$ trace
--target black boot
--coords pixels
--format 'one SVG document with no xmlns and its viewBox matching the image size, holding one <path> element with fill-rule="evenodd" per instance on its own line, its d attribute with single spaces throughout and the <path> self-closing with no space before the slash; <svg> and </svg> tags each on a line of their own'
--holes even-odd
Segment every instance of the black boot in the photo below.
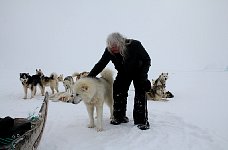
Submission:
<svg viewBox="0 0 228 150">
<path fill-rule="evenodd" d="M 148 121 L 147 120 L 146 124 L 138 124 L 137 127 L 142 130 L 145 130 L 150 129 L 150 125 Z"/>
<path fill-rule="evenodd" d="M 115 119 L 117 118 L 115 118 L 111 120 L 110 124 L 117 125 L 121 124 L 122 123 L 128 123 L 129 121 L 128 117 L 124 116 L 126 117 L 120 118 Z"/>
</svg>

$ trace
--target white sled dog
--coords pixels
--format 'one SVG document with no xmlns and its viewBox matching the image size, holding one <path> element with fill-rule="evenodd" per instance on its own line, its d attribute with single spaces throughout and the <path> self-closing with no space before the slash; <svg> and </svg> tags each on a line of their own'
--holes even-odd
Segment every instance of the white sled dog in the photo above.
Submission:
<svg viewBox="0 0 228 150">
<path fill-rule="evenodd" d="M 76 81 L 74 86 L 75 94 L 72 103 L 77 104 L 83 100 L 87 108 L 87 110 L 89 117 L 89 121 L 88 128 L 93 128 L 95 127 L 94 120 L 94 108 L 96 108 L 97 122 L 96 127 L 97 131 L 102 131 L 103 129 L 103 106 L 104 102 L 109 106 L 110 110 L 111 117 L 109 118 L 113 118 L 113 73 L 110 69 L 105 69 L 100 73 L 101 77 L 99 78 L 92 78 L 88 77 L 82 78 Z"/>
</svg>

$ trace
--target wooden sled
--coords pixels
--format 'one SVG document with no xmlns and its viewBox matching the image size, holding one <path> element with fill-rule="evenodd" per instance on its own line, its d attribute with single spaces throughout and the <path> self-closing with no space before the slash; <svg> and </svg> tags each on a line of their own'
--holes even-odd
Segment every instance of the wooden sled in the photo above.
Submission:
<svg viewBox="0 0 228 150">
<path fill-rule="evenodd" d="M 31 123 L 31 129 L 25 132 L 24 134 L 20 135 L 14 135 L 14 137 L 10 138 L 1 138 L 1 143 L 5 143 L 4 144 L 0 146 L 0 150 L 35 150 L 37 149 L 41 139 L 44 129 L 46 121 L 48 108 L 48 94 L 46 91 L 45 96 L 41 108 L 40 108 L 38 117 L 30 120 L 25 118 L 15 118 L 14 121 L 14 126 L 17 126 L 21 124 Z"/>
</svg>

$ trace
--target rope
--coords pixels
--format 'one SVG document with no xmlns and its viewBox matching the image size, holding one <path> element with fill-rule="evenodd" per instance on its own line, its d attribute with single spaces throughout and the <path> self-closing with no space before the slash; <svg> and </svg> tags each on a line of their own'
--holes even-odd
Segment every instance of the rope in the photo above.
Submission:
<svg viewBox="0 0 228 150">
<path fill-rule="evenodd" d="M 10 145 L 11 149 L 14 150 L 15 148 L 14 142 L 13 142 L 15 139 L 15 137 L 11 137 L 13 138 L 0 138 L 0 145 L 1 145 L 5 146 Z"/>
<path fill-rule="evenodd" d="M 11 143 L 14 139 L 12 138 L 0 138 L 0 143 L 4 145 Z"/>
<path fill-rule="evenodd" d="M 36 107 L 36 109 L 31 113 L 28 114 L 30 115 L 26 118 L 29 120 L 32 121 L 36 121 L 40 118 L 39 117 L 38 115 L 35 115 L 35 110 L 36 110 L 40 107 Z"/>
</svg>

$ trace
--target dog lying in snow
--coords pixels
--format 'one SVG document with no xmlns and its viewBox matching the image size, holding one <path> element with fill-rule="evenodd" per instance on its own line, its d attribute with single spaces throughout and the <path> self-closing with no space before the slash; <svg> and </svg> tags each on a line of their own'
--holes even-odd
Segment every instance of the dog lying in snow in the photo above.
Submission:
<svg viewBox="0 0 228 150">
<path fill-rule="evenodd" d="M 74 99 L 74 95 L 68 92 L 58 92 L 60 93 L 56 93 L 49 96 L 49 100 L 51 100 L 55 102 L 60 101 L 66 102 L 70 102 Z"/>
<path fill-rule="evenodd" d="M 148 100 L 153 100 L 158 101 L 164 99 L 162 100 L 166 100 L 168 98 L 173 98 L 174 96 L 171 92 L 167 91 L 166 91 L 165 87 L 166 89 L 166 82 L 168 78 L 168 73 L 161 73 L 161 75 L 159 75 L 159 76 L 156 80 L 152 80 L 152 87 L 147 94 Z"/>
</svg>

